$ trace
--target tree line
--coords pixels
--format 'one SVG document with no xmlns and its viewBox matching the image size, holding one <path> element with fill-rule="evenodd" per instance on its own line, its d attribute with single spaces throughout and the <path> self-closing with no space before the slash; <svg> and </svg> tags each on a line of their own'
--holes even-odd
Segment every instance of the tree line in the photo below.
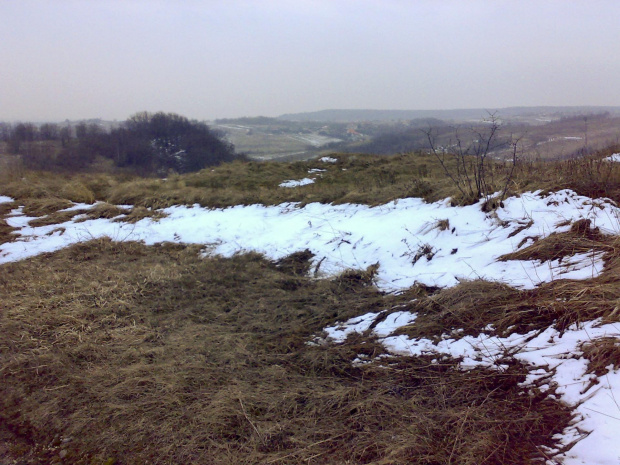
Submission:
<svg viewBox="0 0 620 465">
<path fill-rule="evenodd" d="M 223 134 L 205 124 L 174 113 L 155 113 L 141 112 L 133 115 L 117 127 L 108 130 L 95 122 L 82 122 L 76 125 L 47 123 L 38 126 L 32 123 L 0 124 L 0 139 L 5 142 L 9 153 L 20 155 L 26 167 L 37 169 L 85 169 L 99 158 L 110 160 L 115 167 L 129 168 L 142 174 L 156 174 L 163 175 L 171 171 L 182 173 L 197 171 L 206 167 L 238 159 L 244 156 L 235 153 L 234 146 L 225 140 Z"/>
</svg>

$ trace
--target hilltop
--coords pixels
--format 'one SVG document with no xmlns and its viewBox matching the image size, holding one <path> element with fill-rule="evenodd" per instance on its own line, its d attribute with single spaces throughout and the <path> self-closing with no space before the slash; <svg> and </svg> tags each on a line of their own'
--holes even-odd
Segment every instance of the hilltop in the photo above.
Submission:
<svg viewBox="0 0 620 465">
<path fill-rule="evenodd" d="M 27 171 L 14 163 L 4 170 L 0 192 L 0 287 L 3 296 L 1 318 L 0 453 L 8 463 L 138 464 L 143 463 L 399 463 L 439 464 L 605 463 L 620 453 L 613 438 L 618 408 L 613 399 L 620 388 L 618 221 L 620 165 L 610 161 L 618 146 L 582 158 L 556 162 L 523 159 L 515 166 L 489 160 L 487 194 L 478 199 L 463 195 L 432 154 L 416 152 L 391 157 L 334 153 L 317 159 L 293 163 L 263 163 L 239 160 L 192 173 L 159 179 L 109 173 L 64 174 Z M 495 196 L 510 179 L 505 197 Z"/>
<path fill-rule="evenodd" d="M 620 107 L 612 106 L 536 106 L 530 107 L 479 108 L 469 109 L 423 110 L 387 110 L 365 109 L 332 109 L 309 112 L 283 114 L 277 118 L 290 121 L 355 122 L 370 121 L 396 121 L 431 118 L 454 122 L 459 121 L 479 121 L 487 117 L 491 113 L 495 113 L 507 119 L 529 122 L 546 122 L 564 117 L 593 114 L 608 113 L 616 116 L 620 115 Z"/>
</svg>

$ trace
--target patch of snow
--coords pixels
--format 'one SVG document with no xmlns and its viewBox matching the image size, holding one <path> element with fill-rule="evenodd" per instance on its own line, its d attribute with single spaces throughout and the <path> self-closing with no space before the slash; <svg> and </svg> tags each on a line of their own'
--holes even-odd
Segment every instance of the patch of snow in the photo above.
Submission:
<svg viewBox="0 0 620 465">
<path fill-rule="evenodd" d="M 359 333 L 363 333 L 367 331 L 372 323 L 373 323 L 379 314 L 377 313 L 366 313 L 368 314 L 353 318 L 342 324 L 324 329 L 330 339 L 337 343 L 344 342 L 349 335 L 355 332 Z"/>
<path fill-rule="evenodd" d="M 3 203 L 10 203 L 14 201 L 15 200 L 7 196 L 4 196 L 0 195 L 0 204 Z"/>
<path fill-rule="evenodd" d="M 527 261 L 496 261 L 499 256 L 515 251 L 520 243 L 529 236 L 545 237 L 552 233 L 570 230 L 570 223 L 587 217 L 604 232 L 616 233 L 620 209 L 605 199 L 595 201 L 566 190 L 547 195 L 536 192 L 504 200 L 504 207 L 497 210 L 497 217 L 482 212 L 481 203 L 462 207 L 450 207 L 448 201 L 426 203 L 420 199 L 409 198 L 374 207 L 353 204 L 333 205 L 314 203 L 300 207 L 294 203 L 273 206 L 253 205 L 211 210 L 197 206 L 172 206 L 161 211 L 167 216 L 157 221 L 146 218 L 134 224 L 124 224 L 101 218 L 78 223 L 71 221 L 58 225 L 30 227 L 22 212 L 6 219 L 10 226 L 18 228 L 16 241 L 0 245 L 0 263 L 18 260 L 94 238 L 108 236 L 116 240 L 141 240 L 148 244 L 170 241 L 213 245 L 210 253 L 228 256 L 247 251 L 255 251 L 275 260 L 307 248 L 315 254 L 315 263 L 322 275 L 335 275 L 349 268 L 362 269 L 379 262 L 376 284 L 383 290 L 394 291 L 407 288 L 417 282 L 431 286 L 450 287 L 465 279 L 497 280 L 519 288 L 532 288 L 541 283 L 560 278 L 583 279 L 599 275 L 603 265 L 601 256 L 584 253 L 551 262 Z M 66 228 L 62 237 L 47 237 L 49 232 L 60 227 Z M 446 230 L 438 227 L 438 222 L 450 225 Z M 519 229 L 532 222 L 528 229 Z M 94 207 L 83 204 L 84 209 Z"/>
<path fill-rule="evenodd" d="M 64 209 L 58 210 L 61 212 L 75 211 L 76 210 L 90 209 L 99 204 L 103 202 L 97 202 L 94 204 L 78 203 L 74 203 L 74 205 L 70 207 Z"/>
<path fill-rule="evenodd" d="M 338 159 L 326 156 L 321 158 L 318 160 L 325 163 L 334 163 L 338 162 Z"/>
<path fill-rule="evenodd" d="M 279 184 L 279 187 L 290 188 L 302 186 L 314 183 L 315 181 L 314 179 L 308 178 L 304 178 L 300 180 L 291 180 L 285 181 Z"/>
<path fill-rule="evenodd" d="M 380 322 L 374 327 L 373 332 L 380 337 L 385 337 L 390 335 L 397 329 L 410 324 L 414 322 L 417 317 L 417 315 L 407 311 L 398 311 L 388 315 L 384 320 Z"/>
<path fill-rule="evenodd" d="M 615 162 L 620 162 L 620 153 L 615 153 L 610 156 L 603 159 L 606 161 Z"/>
<path fill-rule="evenodd" d="M 341 343 L 345 341 L 349 334 L 356 333 L 364 333 L 370 329 L 371 325 L 383 316 L 386 311 L 375 313 L 368 313 L 358 317 L 352 318 L 345 322 L 324 329 L 330 340 L 336 343 Z M 376 324 L 372 332 L 380 337 L 386 337 L 393 333 L 395 330 L 414 322 L 417 316 L 407 311 L 398 311 L 389 314 L 381 321 Z"/>
</svg>

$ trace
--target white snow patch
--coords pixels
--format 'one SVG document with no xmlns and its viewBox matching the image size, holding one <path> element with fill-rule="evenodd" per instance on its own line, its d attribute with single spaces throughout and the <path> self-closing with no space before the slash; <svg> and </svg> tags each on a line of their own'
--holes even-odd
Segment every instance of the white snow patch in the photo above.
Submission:
<svg viewBox="0 0 620 465">
<path fill-rule="evenodd" d="M 330 339 L 337 343 L 344 342 L 349 335 L 355 332 L 360 333 L 366 332 L 370 326 L 375 320 L 379 314 L 377 313 L 366 313 L 368 314 L 353 318 L 344 323 L 332 327 L 328 327 L 324 329 Z"/>
<path fill-rule="evenodd" d="M 285 181 L 279 184 L 279 187 L 290 188 L 302 186 L 314 183 L 315 181 L 314 179 L 308 178 L 304 178 L 300 180 L 291 180 Z"/>
<path fill-rule="evenodd" d="M 20 209 L 6 219 L 9 225 L 18 228 L 16 241 L 0 245 L 0 263 L 19 260 L 45 252 L 51 252 L 78 242 L 105 236 L 118 240 L 136 240 L 151 244 L 168 241 L 209 245 L 210 253 L 228 256 L 247 251 L 256 251 L 274 260 L 307 248 L 315 254 L 315 264 L 321 263 L 319 271 L 323 275 L 335 275 L 349 268 L 362 269 L 379 262 L 376 284 L 383 290 L 393 291 L 407 288 L 417 282 L 432 286 L 452 286 L 464 279 L 483 279 L 501 281 L 519 288 L 532 288 L 541 283 L 560 278 L 584 279 L 599 275 L 603 266 L 601 255 L 585 253 L 550 262 L 526 261 L 496 261 L 499 256 L 512 252 L 529 236 L 545 237 L 554 232 L 568 231 L 571 224 L 557 225 L 586 218 L 605 233 L 615 233 L 620 211 L 608 200 L 593 200 L 570 191 L 561 191 L 544 196 L 537 192 L 506 199 L 496 218 L 481 211 L 481 203 L 463 207 L 450 207 L 447 200 L 428 204 L 420 199 L 403 199 L 374 207 L 353 204 L 329 205 L 314 203 L 300 207 L 294 203 L 271 206 L 253 205 L 211 210 L 197 206 L 172 206 L 161 211 L 167 216 L 157 221 L 146 218 L 134 224 L 125 224 L 102 218 L 78 223 L 70 221 L 57 225 L 31 227 Z M 63 235 L 51 234 L 61 227 L 65 229 Z M 439 225 L 447 222 L 450 227 L 442 230 Z M 81 203 L 80 208 L 86 209 L 94 207 Z M 516 231 L 531 222 L 527 229 Z"/>
<path fill-rule="evenodd" d="M 321 158 L 318 160 L 325 163 L 334 163 L 338 162 L 338 159 L 326 156 Z"/>
<path fill-rule="evenodd" d="M 61 212 L 75 211 L 77 210 L 90 209 L 99 204 L 104 202 L 96 202 L 95 204 L 77 203 L 76 203 L 70 207 L 64 209 L 58 210 Z"/>
<path fill-rule="evenodd" d="M 620 153 L 615 153 L 610 156 L 603 159 L 606 161 L 615 162 L 620 162 Z"/>
<path fill-rule="evenodd" d="M 7 196 L 4 196 L 0 195 L 0 203 L 9 203 L 14 201 L 15 200 Z"/>
</svg>

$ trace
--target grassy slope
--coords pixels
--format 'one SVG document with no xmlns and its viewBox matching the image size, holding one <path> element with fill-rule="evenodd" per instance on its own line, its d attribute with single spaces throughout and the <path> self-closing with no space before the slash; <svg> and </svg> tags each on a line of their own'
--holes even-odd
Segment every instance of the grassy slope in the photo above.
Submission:
<svg viewBox="0 0 620 465">
<path fill-rule="evenodd" d="M 452 196 L 456 202 L 469 201 L 474 199 L 464 199 L 433 156 L 415 153 L 384 157 L 365 155 L 337 155 L 338 163 L 323 163 L 316 160 L 304 162 L 287 163 L 237 162 L 183 176 L 172 175 L 165 180 L 137 178 L 130 175 L 115 175 L 97 174 L 69 175 L 31 172 L 25 173 L 17 168 L 0 173 L 0 195 L 7 195 L 25 202 L 35 199 L 67 199 L 77 202 L 91 203 L 96 199 L 115 204 L 127 204 L 158 208 L 179 204 L 199 204 L 210 208 L 252 203 L 277 204 L 284 202 L 362 203 L 376 205 L 405 197 L 423 197 L 430 202 Z M 554 163 L 525 160 L 518 165 L 508 186 L 510 194 L 529 190 L 571 188 L 584 195 L 610 197 L 620 202 L 620 164 L 603 162 L 599 159 L 619 149 L 615 147 L 602 151 L 592 158 Z M 492 190 L 503 190 L 510 167 L 499 164 L 488 166 L 488 182 Z M 277 187 L 282 181 L 317 176 L 307 173 L 311 169 L 323 169 L 315 183 L 294 189 Z M 454 163 L 450 159 L 447 166 L 453 171 Z"/>
<path fill-rule="evenodd" d="M 602 317 L 617 322 L 618 272 L 615 242 L 598 236 L 586 237 L 577 228 L 559 241 L 555 238 L 528 248 L 527 256 L 562 255 L 588 240 L 607 253 L 607 269 L 601 277 L 587 282 L 557 282 L 526 293 L 487 283 L 469 283 L 428 296 L 428 290 L 415 288 L 399 296 L 381 294 L 372 285 L 371 272 L 352 272 L 334 280 L 314 280 L 306 276 L 308 255 L 298 254 L 276 265 L 252 254 L 231 259 L 200 259 L 198 247 L 150 247 L 99 240 L 25 261 L 0 266 L 0 377 L 0 454 L 29 463 L 319 463 L 522 464 L 545 456 L 537 447 L 546 443 L 570 421 L 570 412 L 543 393 L 525 397 L 518 386 L 527 372 L 517 364 L 506 372 L 456 371 L 454 359 L 435 364 L 424 358 L 394 358 L 387 364 L 350 365 L 357 354 L 380 355 L 383 349 L 370 337 L 355 336 L 340 346 L 310 346 L 305 343 L 329 323 L 367 312 L 403 305 L 421 314 L 409 333 L 433 337 L 458 326 L 473 335 L 492 322 L 500 331 L 542 327 L 553 321 L 568 323 Z M 317 162 L 286 165 L 239 163 L 165 181 L 128 179 L 92 175 L 67 178 L 27 172 L 0 187 L 0 194 L 15 196 L 38 221 L 60 221 L 66 201 L 102 200 L 156 207 L 180 203 L 220 206 L 251 202 L 320 201 L 381 203 L 408 194 L 439 198 L 454 192 L 431 158 L 411 155 L 385 158 L 347 156 L 335 165 Z M 572 187 L 584 193 L 602 193 L 617 199 L 617 166 L 585 161 L 550 165 L 527 164 L 519 168 L 512 189 Z M 589 350 L 593 371 L 619 360 L 615 340 Z M 305 177 L 309 168 L 328 169 L 316 184 L 296 189 L 274 188 L 281 180 Z M 101 206 L 98 215 L 114 215 L 113 207 Z M 9 240 L 8 230 L 0 229 L 0 241 Z"/>
</svg>

